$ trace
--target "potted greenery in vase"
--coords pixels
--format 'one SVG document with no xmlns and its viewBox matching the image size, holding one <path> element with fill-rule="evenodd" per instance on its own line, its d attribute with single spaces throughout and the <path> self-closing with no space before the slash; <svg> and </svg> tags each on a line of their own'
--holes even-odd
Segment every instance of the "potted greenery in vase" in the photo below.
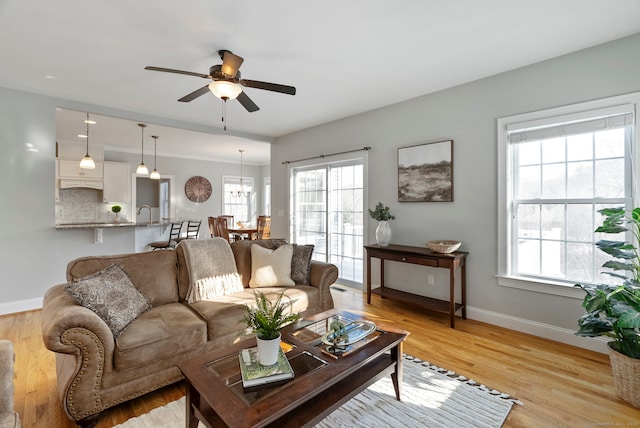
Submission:
<svg viewBox="0 0 640 428">
<path fill-rule="evenodd" d="M 625 241 L 603 240 L 596 242 L 596 247 L 615 258 L 602 265 L 612 271 L 603 272 L 621 281 L 619 285 L 600 284 L 596 285 L 575 284 L 587 293 L 582 304 L 587 313 L 580 318 L 577 335 L 590 337 L 603 336 L 613 338 L 608 344 L 609 353 L 616 389 L 621 398 L 636 407 L 640 407 L 640 251 L 635 245 L 640 241 L 640 208 L 636 208 L 628 213 L 622 208 L 606 208 L 598 211 L 605 217 L 602 225 L 595 230 L 600 233 L 617 234 L 631 231 L 633 242 Z"/>
<path fill-rule="evenodd" d="M 300 318 L 299 313 L 293 313 L 291 309 L 291 301 L 283 302 L 284 291 L 277 293 L 277 297 L 274 301 L 269 300 L 263 292 L 254 292 L 255 302 L 255 306 L 246 306 L 247 313 L 243 319 L 249 328 L 256 333 L 259 360 L 261 365 L 269 366 L 277 363 L 281 335 L 279 329 L 286 325 L 296 321 Z"/>
<path fill-rule="evenodd" d="M 384 205 L 380 202 L 378 202 L 374 210 L 369 209 L 368 212 L 371 217 L 379 222 L 378 226 L 376 229 L 376 238 L 378 245 L 383 246 L 388 246 L 391 240 L 391 231 L 390 226 L 388 222 L 390 220 L 394 220 L 395 216 L 390 213 L 390 208 Z"/>
<path fill-rule="evenodd" d="M 119 213 L 121 210 L 121 206 L 119 205 L 113 205 L 111 208 L 111 210 L 114 214 L 115 212 L 115 221 L 116 223 L 119 222 Z"/>
</svg>

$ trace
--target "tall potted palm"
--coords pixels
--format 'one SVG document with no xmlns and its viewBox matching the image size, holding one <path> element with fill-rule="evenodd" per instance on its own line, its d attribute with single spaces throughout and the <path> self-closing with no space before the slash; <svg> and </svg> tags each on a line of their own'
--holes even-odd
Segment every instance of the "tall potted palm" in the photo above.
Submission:
<svg viewBox="0 0 640 428">
<path fill-rule="evenodd" d="M 636 407 L 640 407 L 640 253 L 637 245 L 640 240 L 640 207 L 627 212 L 624 208 L 606 208 L 598 211 L 605 217 L 603 223 L 595 232 L 611 234 L 618 234 L 630 231 L 633 237 L 633 241 L 601 240 L 595 243 L 597 247 L 615 259 L 605 262 L 602 267 L 612 270 L 603 272 L 621 281 L 619 285 L 600 284 L 596 285 L 577 284 L 586 294 L 582 304 L 587 312 L 578 321 L 579 328 L 576 334 L 582 336 L 605 336 L 613 339 L 608 344 L 609 353 L 616 389 L 621 398 Z"/>
</svg>

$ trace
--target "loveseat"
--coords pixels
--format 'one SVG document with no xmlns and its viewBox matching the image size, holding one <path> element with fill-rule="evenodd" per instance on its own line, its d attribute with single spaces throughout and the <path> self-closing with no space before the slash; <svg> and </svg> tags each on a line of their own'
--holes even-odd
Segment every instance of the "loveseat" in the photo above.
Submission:
<svg viewBox="0 0 640 428">
<path fill-rule="evenodd" d="M 274 286 L 253 283 L 252 270 L 256 277 L 257 251 L 274 253 L 293 247 L 282 240 L 237 241 L 229 244 L 221 238 L 199 240 L 184 240 L 175 249 L 122 255 L 84 257 L 71 261 L 67 267 L 67 284 L 57 285 L 48 290 L 44 298 L 42 314 L 42 330 L 45 346 L 55 353 L 59 394 L 62 407 L 69 417 L 82 427 L 95 425 L 101 411 L 182 379 L 177 363 L 247 337 L 246 325 L 241 322 L 246 312 L 245 305 L 254 302 L 254 290 L 249 286 L 257 287 L 269 297 L 281 292 L 292 302 L 292 309 L 303 316 L 318 313 L 333 308 L 330 286 L 338 279 L 338 268 L 331 264 L 310 260 L 309 246 L 295 246 L 291 272 L 302 274 L 294 285 Z M 110 275 L 121 270 L 133 286 L 126 289 L 125 304 L 140 300 L 141 306 L 132 321 L 122 328 L 122 315 L 113 313 L 120 303 L 109 303 L 110 296 L 96 298 L 94 289 L 88 293 L 79 286 L 112 285 Z M 81 296 L 89 299 L 90 303 L 82 301 Z M 123 295 L 118 289 L 116 299 Z"/>
</svg>

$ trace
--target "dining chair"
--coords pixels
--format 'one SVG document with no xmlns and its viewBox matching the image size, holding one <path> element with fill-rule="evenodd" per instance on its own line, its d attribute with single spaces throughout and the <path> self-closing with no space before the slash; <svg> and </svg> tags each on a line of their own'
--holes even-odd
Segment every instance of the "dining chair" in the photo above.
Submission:
<svg viewBox="0 0 640 428">
<path fill-rule="evenodd" d="M 154 251 L 160 249 L 174 249 L 177 244 L 178 239 L 180 235 L 182 227 L 182 222 L 172 222 L 170 230 L 169 237 L 167 241 L 161 241 L 153 242 L 148 244 Z"/>
<path fill-rule="evenodd" d="M 210 235 L 211 238 L 219 236 L 218 235 L 218 233 L 216 221 L 216 217 L 210 216 L 208 218 L 208 223 Z"/>
<path fill-rule="evenodd" d="M 256 239 L 270 239 L 270 226 L 271 220 L 270 216 L 260 215 L 257 220 L 257 234 Z"/>
<path fill-rule="evenodd" d="M 230 237 L 228 228 L 227 223 L 227 218 L 223 217 L 213 217 L 214 221 L 214 229 L 217 237 L 221 237 L 230 242 Z"/>
<path fill-rule="evenodd" d="M 186 236 L 182 237 L 179 237 L 177 240 L 178 243 L 186 239 L 197 239 L 199 235 L 199 231 L 201 224 L 201 220 L 188 220 L 186 230 Z"/>
<path fill-rule="evenodd" d="M 232 215 L 222 215 L 219 217 L 225 218 L 227 222 L 227 228 L 234 228 L 237 226 L 234 222 L 234 216 Z M 240 234 L 230 233 L 230 238 L 231 242 L 244 239 L 243 238 Z"/>
</svg>

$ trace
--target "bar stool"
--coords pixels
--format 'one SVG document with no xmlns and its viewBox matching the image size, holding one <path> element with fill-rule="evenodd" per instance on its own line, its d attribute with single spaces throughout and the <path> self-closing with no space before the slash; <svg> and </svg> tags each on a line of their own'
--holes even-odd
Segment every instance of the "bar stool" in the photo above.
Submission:
<svg viewBox="0 0 640 428">
<path fill-rule="evenodd" d="M 153 242 L 148 244 L 154 251 L 160 249 L 174 249 L 177 244 L 177 241 L 180 236 L 180 234 L 182 227 L 182 222 L 172 222 L 168 241 L 159 241 Z"/>
<path fill-rule="evenodd" d="M 186 228 L 186 236 L 184 237 L 179 237 L 177 240 L 178 243 L 186 239 L 197 239 L 199 235 L 199 231 L 201 224 L 202 220 L 188 220 Z"/>
</svg>

